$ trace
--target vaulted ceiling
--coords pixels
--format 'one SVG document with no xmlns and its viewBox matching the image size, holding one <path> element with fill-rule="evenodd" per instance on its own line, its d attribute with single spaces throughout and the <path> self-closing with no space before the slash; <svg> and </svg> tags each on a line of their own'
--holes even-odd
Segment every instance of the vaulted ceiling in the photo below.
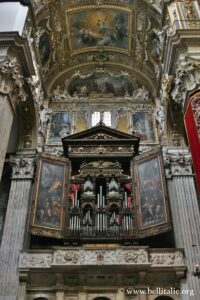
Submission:
<svg viewBox="0 0 200 300">
<path fill-rule="evenodd" d="M 164 34 L 162 30 L 162 6 L 163 1 L 157 0 L 129 0 L 107 1 L 101 0 L 97 1 L 93 0 L 51 0 L 39 1 L 35 0 L 33 4 L 36 23 L 35 38 L 38 55 L 42 66 L 42 74 L 48 95 L 59 86 L 63 87 L 71 77 L 86 76 L 94 71 L 111 73 L 119 77 L 125 77 L 133 82 L 133 86 L 140 87 L 145 86 L 154 98 L 158 93 L 159 81 L 164 42 Z"/>
</svg>

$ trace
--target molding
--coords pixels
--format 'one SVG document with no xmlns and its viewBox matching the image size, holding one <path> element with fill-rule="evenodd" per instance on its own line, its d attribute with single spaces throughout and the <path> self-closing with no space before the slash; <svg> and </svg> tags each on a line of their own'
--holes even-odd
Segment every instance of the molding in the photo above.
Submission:
<svg viewBox="0 0 200 300">
<path fill-rule="evenodd" d="M 21 67 L 23 74 L 23 76 L 28 77 L 32 77 L 30 76 L 35 75 L 35 71 L 32 59 L 32 57 L 28 41 L 26 38 L 22 38 L 18 33 L 19 32 L 1 32 L 0 35 L 0 48 L 12 48 L 14 53 L 17 53 Z"/>
</svg>

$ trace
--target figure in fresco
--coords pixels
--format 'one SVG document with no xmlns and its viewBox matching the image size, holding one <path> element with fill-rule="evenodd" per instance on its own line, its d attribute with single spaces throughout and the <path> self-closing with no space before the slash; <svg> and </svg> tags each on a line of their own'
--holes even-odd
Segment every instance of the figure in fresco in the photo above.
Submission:
<svg viewBox="0 0 200 300">
<path fill-rule="evenodd" d="M 91 11 L 81 11 L 77 13 L 72 14 L 70 18 L 70 25 L 72 29 L 73 27 L 72 47 L 75 50 L 79 49 L 83 47 L 106 46 L 122 48 L 128 50 L 128 13 L 114 10 L 108 10 L 102 9 L 100 12 L 92 9 Z"/>
<path fill-rule="evenodd" d="M 116 97 L 122 97 L 126 94 L 131 96 L 133 93 L 133 83 L 127 77 L 123 77 L 106 72 L 95 72 L 88 76 L 82 76 L 79 74 L 70 80 L 66 85 L 66 89 L 68 94 L 74 98 L 79 96 L 80 97 L 87 97 L 93 95 L 109 95 L 111 94 Z M 144 99 L 147 96 L 143 95 Z"/>
<path fill-rule="evenodd" d="M 72 117 L 70 113 L 64 112 L 60 112 L 52 115 L 51 120 L 51 122 L 49 132 L 49 139 L 48 139 L 50 144 L 52 143 L 56 143 L 60 142 L 61 144 L 61 138 L 63 138 L 67 136 L 71 133 L 71 127 Z"/>
<path fill-rule="evenodd" d="M 135 133 L 140 135 L 141 141 L 149 142 L 153 142 L 155 141 L 155 137 L 153 123 L 152 117 L 150 114 L 143 112 L 138 112 L 132 115 L 133 121 L 133 128 Z"/>
</svg>

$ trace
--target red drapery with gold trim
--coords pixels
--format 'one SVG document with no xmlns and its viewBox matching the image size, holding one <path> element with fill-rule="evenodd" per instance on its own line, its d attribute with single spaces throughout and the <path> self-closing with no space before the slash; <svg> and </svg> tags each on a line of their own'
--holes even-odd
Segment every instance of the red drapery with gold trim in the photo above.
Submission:
<svg viewBox="0 0 200 300">
<path fill-rule="evenodd" d="M 200 92 L 198 92 L 190 98 L 188 106 L 184 117 L 186 130 L 189 143 L 193 161 L 194 169 L 194 170 L 196 174 L 196 178 L 199 192 L 200 194 Z"/>
</svg>

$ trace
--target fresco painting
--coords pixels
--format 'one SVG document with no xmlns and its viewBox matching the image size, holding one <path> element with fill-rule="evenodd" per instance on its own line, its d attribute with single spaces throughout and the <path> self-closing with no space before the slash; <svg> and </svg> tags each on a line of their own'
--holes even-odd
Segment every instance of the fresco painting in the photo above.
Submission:
<svg viewBox="0 0 200 300">
<path fill-rule="evenodd" d="M 133 129 L 134 132 L 140 135 L 140 140 L 143 142 L 155 142 L 155 136 L 153 122 L 152 115 L 148 114 L 150 113 L 142 112 L 137 112 L 132 115 Z"/>
<path fill-rule="evenodd" d="M 71 29 L 72 37 L 72 48 L 75 50 L 86 47 L 104 46 L 115 47 L 124 49 L 128 49 L 128 24 L 129 16 L 127 12 L 112 9 L 108 9 L 102 8 L 101 10 L 93 9 L 89 11 L 81 11 L 74 13 L 69 16 L 69 25 Z"/>
<path fill-rule="evenodd" d="M 126 95 L 132 95 L 133 93 L 133 86 L 132 82 L 128 79 L 123 77 L 111 74 L 107 72 L 96 72 L 88 76 L 73 78 L 66 86 L 66 88 L 68 92 L 72 97 L 77 95 L 82 97 L 93 96 L 104 95 L 104 96 L 108 95 L 108 96 L 112 95 L 113 96 L 118 97 Z"/>
<path fill-rule="evenodd" d="M 138 196 L 139 200 L 140 211 L 140 215 L 141 221 L 140 219 L 141 227 L 143 228 L 147 227 L 161 224 L 167 221 L 167 217 L 165 203 L 165 198 L 163 190 L 161 173 L 158 156 L 149 160 L 142 162 L 138 165 L 139 194 Z"/>
<path fill-rule="evenodd" d="M 67 136 L 71 133 L 72 121 L 72 117 L 70 113 L 64 112 L 60 112 L 52 115 L 50 125 L 49 135 L 49 139 L 48 140 L 50 144 L 59 143 L 61 143 L 61 139 Z"/>
</svg>

